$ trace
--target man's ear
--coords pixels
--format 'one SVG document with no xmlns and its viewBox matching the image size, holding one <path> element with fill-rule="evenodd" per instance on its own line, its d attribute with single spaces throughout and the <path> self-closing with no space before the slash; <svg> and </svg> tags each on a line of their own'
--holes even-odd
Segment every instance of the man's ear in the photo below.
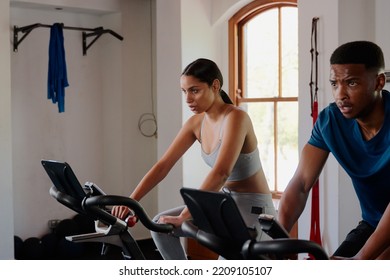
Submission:
<svg viewBox="0 0 390 280">
<path fill-rule="evenodd" d="M 377 79 L 376 90 L 378 91 L 383 89 L 386 83 L 386 78 L 387 80 L 385 73 L 380 73 L 379 75 L 378 73 Z"/>
</svg>

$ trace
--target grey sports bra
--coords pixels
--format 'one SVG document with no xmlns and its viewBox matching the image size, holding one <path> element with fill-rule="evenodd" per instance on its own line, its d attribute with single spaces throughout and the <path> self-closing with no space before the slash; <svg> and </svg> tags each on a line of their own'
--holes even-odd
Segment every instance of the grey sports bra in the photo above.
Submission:
<svg viewBox="0 0 390 280">
<path fill-rule="evenodd" d="M 227 181 L 240 181 L 250 177 L 251 176 L 261 169 L 261 164 L 258 147 L 253 151 L 246 154 L 240 153 L 240 154 Z M 227 114 L 226 114 L 221 126 L 220 131 L 218 144 L 212 152 L 208 154 L 204 152 L 203 147 L 201 150 L 201 155 L 206 164 L 213 168 L 215 163 L 218 156 L 222 140 L 222 128 Z M 202 134 L 204 118 L 201 125 L 200 136 L 200 142 L 202 147 Z"/>
</svg>

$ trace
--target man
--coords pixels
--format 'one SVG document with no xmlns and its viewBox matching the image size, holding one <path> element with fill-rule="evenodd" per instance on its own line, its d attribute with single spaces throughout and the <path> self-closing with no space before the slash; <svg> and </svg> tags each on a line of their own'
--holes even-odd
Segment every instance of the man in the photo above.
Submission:
<svg viewBox="0 0 390 280">
<path fill-rule="evenodd" d="M 314 126 L 310 140 L 303 148 L 299 164 L 281 199 L 279 211 L 279 221 L 289 231 L 300 216 L 305 206 L 309 192 L 319 176 L 328 157 L 329 153 L 333 154 L 339 163 L 347 172 L 351 179 L 359 201 L 362 213 L 362 220 L 357 227 L 348 234 L 345 240 L 335 252 L 332 258 L 373 259 L 390 259 L 390 93 L 383 89 L 386 82 L 386 77 L 384 73 L 384 60 L 382 50 L 375 43 L 364 41 L 355 41 L 340 46 L 333 53 L 330 59 L 330 81 L 335 102 L 326 107 L 320 114 Z"/>
</svg>

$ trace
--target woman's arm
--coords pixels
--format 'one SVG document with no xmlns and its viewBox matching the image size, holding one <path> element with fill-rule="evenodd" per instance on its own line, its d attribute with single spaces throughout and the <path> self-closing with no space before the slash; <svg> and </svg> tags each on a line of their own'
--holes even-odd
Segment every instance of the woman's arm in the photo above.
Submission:
<svg viewBox="0 0 390 280">
<path fill-rule="evenodd" d="M 139 183 L 130 196 L 130 198 L 139 201 L 160 182 L 164 179 L 175 164 L 197 139 L 195 131 L 198 125 L 199 120 L 199 116 L 193 116 L 185 123 L 163 156 L 157 162 L 146 174 Z M 114 206 L 111 213 L 118 218 L 123 219 L 127 217 L 130 211 L 128 207 L 122 206 Z"/>
<path fill-rule="evenodd" d="M 139 183 L 133 192 L 130 197 L 138 201 L 144 196 L 160 182 L 164 179 L 172 168 L 176 163 L 192 145 L 197 139 L 195 133 L 196 123 L 199 119 L 198 116 L 192 116 L 183 126 L 177 135 L 164 154 L 152 168 L 147 173 Z"/>
</svg>

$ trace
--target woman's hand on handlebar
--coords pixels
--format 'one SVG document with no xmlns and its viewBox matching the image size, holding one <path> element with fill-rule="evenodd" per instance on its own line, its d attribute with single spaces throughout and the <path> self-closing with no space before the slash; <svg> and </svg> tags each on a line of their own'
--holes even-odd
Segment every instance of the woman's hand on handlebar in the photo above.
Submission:
<svg viewBox="0 0 390 280">
<path fill-rule="evenodd" d="M 174 225 L 172 226 L 176 227 L 180 227 L 183 223 L 183 222 L 191 217 L 191 216 L 186 206 L 181 213 L 177 216 L 162 216 L 160 217 L 158 222 L 161 223 Z"/>
<path fill-rule="evenodd" d="M 178 216 L 161 216 L 158 221 L 158 223 L 163 224 L 171 224 L 175 227 L 180 227 L 184 221 L 183 217 L 180 215 Z"/>
<path fill-rule="evenodd" d="M 129 216 L 130 213 L 131 215 L 131 210 L 126 206 L 113 206 L 111 212 L 112 215 L 120 219 L 125 220 L 125 218 Z"/>
</svg>

